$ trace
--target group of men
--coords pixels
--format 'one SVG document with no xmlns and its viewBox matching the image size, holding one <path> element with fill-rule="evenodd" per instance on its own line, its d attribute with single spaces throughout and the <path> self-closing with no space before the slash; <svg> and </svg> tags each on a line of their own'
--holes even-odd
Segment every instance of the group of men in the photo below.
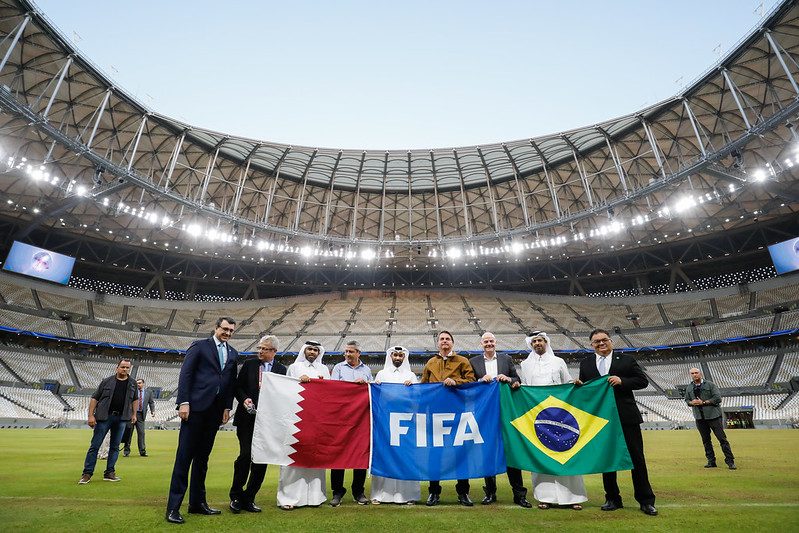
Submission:
<svg viewBox="0 0 799 533">
<path fill-rule="evenodd" d="M 614 351 L 609 332 L 596 328 L 589 336 L 595 354 L 581 360 L 578 379 L 572 380 L 564 360 L 554 355 L 548 335 L 540 330 L 525 338 L 531 353 L 522 362 L 518 374 L 510 355 L 496 353 L 496 337 L 488 331 L 481 338 L 483 353 L 468 359 L 455 353 L 453 334 L 442 330 L 437 337 L 438 352 L 425 363 L 420 381 L 410 368 L 408 350 L 399 345 L 388 349 L 383 369 L 373 378 L 371 369 L 360 360 L 361 350 L 357 341 L 346 342 L 343 359 L 330 370 L 323 362 L 324 348 L 319 342 L 306 341 L 288 369 L 274 358 L 279 348 L 278 338 L 269 334 L 258 341 L 258 358 L 246 360 L 237 373 L 238 352 L 228 344 L 237 323 L 230 317 L 221 317 L 211 338 L 196 341 L 188 348 L 180 373 L 177 394 L 178 413 L 181 423 L 165 518 L 170 523 L 184 523 L 180 510 L 185 494 L 189 490 L 188 513 L 210 515 L 222 513 L 207 504 L 205 482 L 209 458 L 219 426 L 229 422 L 234 396 L 239 402 L 233 420 L 240 447 L 229 492 L 231 513 L 262 511 L 254 502 L 265 476 L 267 465 L 252 463 L 251 449 L 263 373 L 274 372 L 308 382 L 314 379 L 332 379 L 360 383 L 441 383 L 449 388 L 477 380 L 505 382 L 515 389 L 523 385 L 551 385 L 569 383 L 579 385 L 592 379 L 605 379 L 613 389 L 626 445 L 633 463 L 632 478 L 635 498 L 644 514 L 656 516 L 655 496 L 649 483 L 640 425 L 643 421 L 632 392 L 647 387 L 648 379 L 633 357 Z M 97 448 L 107 432 L 111 431 L 111 451 L 103 479 L 118 480 L 113 469 L 126 423 L 138 424 L 146 409 L 143 382 L 137 387 L 127 380 L 131 361 L 121 360 L 115 375 L 103 380 L 91 401 L 88 422 L 95 430 L 80 483 L 88 482 L 94 469 Z M 277 505 L 286 511 L 305 506 L 318 506 L 326 502 L 326 470 L 281 466 L 277 494 Z M 421 499 L 420 482 L 373 477 L 370 498 L 365 495 L 366 470 L 353 470 L 350 488 L 354 500 L 360 505 L 388 503 L 413 504 Z M 532 473 L 533 495 L 541 510 L 561 506 L 580 511 L 587 497 L 582 476 L 560 476 Z M 732 453 L 715 416 L 720 397 L 713 383 L 702 381 L 700 373 L 685 399 L 706 422 L 697 423 L 708 451 L 708 466 L 715 466 L 709 434 L 712 429 L 720 439 L 729 466 L 734 469 Z M 602 474 L 605 494 L 604 512 L 623 508 L 616 472 Z M 516 505 L 531 508 L 521 471 L 509 466 L 506 471 Z M 346 494 L 343 469 L 330 472 L 331 506 L 338 507 Z M 468 478 L 456 482 L 457 500 L 463 506 L 473 506 Z M 497 501 L 496 477 L 485 477 L 483 505 L 489 505 Z M 426 506 L 439 505 L 441 492 L 440 481 L 430 480 Z M 143 438 L 138 449 L 145 456 Z"/>
</svg>

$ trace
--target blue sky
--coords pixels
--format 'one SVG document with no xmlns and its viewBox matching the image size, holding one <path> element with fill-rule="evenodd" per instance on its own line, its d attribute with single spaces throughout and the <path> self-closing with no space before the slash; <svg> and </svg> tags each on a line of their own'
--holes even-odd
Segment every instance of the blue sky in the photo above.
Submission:
<svg viewBox="0 0 799 533">
<path fill-rule="evenodd" d="M 405 1 L 275 2 L 145 1 L 124 3 L 92 0 L 38 0 L 39 9 L 90 59 L 120 85 L 152 109 L 197 126 L 256 139 L 300 145 L 341 148 L 399 149 L 462 146 L 527 138 L 583 126 L 628 113 L 671 96 L 712 66 L 776 4 L 775 0 L 565 1 Z"/>
</svg>

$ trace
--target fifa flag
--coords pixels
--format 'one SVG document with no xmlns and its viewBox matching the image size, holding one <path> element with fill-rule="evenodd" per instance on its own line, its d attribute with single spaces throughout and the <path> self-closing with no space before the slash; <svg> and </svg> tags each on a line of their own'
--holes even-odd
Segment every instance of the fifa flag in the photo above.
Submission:
<svg viewBox="0 0 799 533">
<path fill-rule="evenodd" d="M 302 383 L 296 378 L 265 372 L 262 379 L 252 445 L 252 462 L 261 464 L 287 465 L 307 468 L 368 469 L 370 440 L 369 393 L 366 385 L 341 381 L 313 379 L 308 383 Z"/>
<path fill-rule="evenodd" d="M 373 435 L 371 473 L 378 476 L 404 480 L 441 480 L 479 478 L 498 474 L 506 470 L 503 444 L 500 433 L 499 392 L 498 383 L 476 382 L 448 388 L 441 383 L 408 385 L 387 383 L 370 385 Z"/>
<path fill-rule="evenodd" d="M 500 390 L 503 435 L 507 465 L 539 473 L 563 476 L 578 475 L 632 469 L 632 464 L 623 435 L 611 386 L 604 380 L 595 380 L 580 386 L 570 384 L 546 386 L 526 386 L 513 390 L 504 383 Z"/>
</svg>

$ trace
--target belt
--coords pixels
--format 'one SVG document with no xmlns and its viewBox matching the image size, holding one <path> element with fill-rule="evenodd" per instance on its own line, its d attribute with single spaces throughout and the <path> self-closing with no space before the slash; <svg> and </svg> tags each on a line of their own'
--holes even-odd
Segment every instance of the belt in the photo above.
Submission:
<svg viewBox="0 0 799 533">
<path fill-rule="evenodd" d="M 122 413 L 119 411 L 113 411 L 109 413 L 111 414 L 109 415 L 114 416 L 120 416 Z"/>
</svg>

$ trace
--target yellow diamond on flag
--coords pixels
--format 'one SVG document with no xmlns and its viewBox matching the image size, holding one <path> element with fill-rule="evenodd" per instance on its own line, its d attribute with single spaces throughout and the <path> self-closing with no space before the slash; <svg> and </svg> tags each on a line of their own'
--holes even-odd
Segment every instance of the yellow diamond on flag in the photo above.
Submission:
<svg viewBox="0 0 799 533">
<path fill-rule="evenodd" d="M 511 421 L 512 425 L 526 438 L 543 453 L 561 464 L 565 464 L 595 437 L 609 421 L 584 411 L 550 395 L 537 405 L 519 417 Z"/>
</svg>

